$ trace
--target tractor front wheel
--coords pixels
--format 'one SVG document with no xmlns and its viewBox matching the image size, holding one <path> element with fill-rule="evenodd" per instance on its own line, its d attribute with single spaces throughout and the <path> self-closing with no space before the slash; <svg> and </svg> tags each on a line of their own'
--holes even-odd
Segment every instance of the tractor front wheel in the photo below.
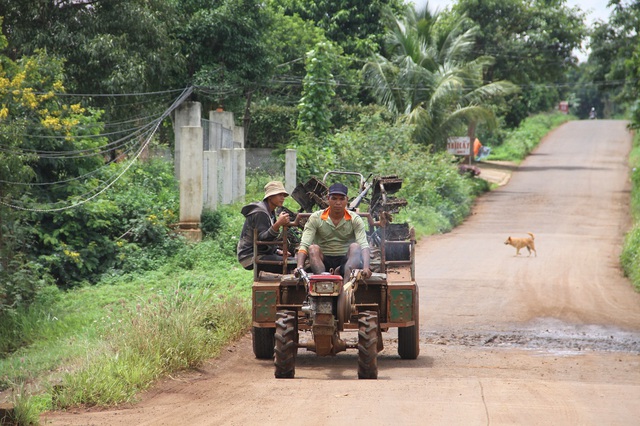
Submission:
<svg viewBox="0 0 640 426">
<path fill-rule="evenodd" d="M 297 319 L 297 313 L 294 311 L 278 311 L 276 315 L 275 342 L 275 355 L 274 359 L 275 369 L 275 378 L 293 378 L 295 374 L 295 361 L 297 353 L 297 342 L 298 338 Z"/>
<path fill-rule="evenodd" d="M 358 320 L 359 325 L 358 338 L 358 379 L 377 379 L 378 374 L 377 361 L 379 332 L 378 329 L 378 317 L 377 313 L 370 311 L 360 312 Z"/>
</svg>

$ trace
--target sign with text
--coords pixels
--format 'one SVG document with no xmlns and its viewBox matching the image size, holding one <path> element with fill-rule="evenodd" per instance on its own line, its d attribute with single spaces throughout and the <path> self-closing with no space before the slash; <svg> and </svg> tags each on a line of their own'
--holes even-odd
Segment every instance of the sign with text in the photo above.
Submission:
<svg viewBox="0 0 640 426">
<path fill-rule="evenodd" d="M 447 141 L 447 150 L 450 154 L 457 155 L 470 155 L 471 149 L 470 137 L 466 136 L 464 137 L 449 137 Z"/>
</svg>

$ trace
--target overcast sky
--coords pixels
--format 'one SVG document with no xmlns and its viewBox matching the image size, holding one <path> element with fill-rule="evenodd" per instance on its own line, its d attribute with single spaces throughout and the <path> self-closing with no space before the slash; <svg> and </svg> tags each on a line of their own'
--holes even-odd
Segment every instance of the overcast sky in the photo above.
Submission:
<svg viewBox="0 0 640 426">
<path fill-rule="evenodd" d="M 600 19 L 607 22 L 611 10 L 606 7 L 608 0 L 567 0 L 567 5 L 580 7 L 583 11 L 588 12 L 587 20 L 591 23 L 594 19 Z M 423 7 L 428 2 L 432 11 L 436 8 L 441 10 L 455 2 L 454 0 L 407 0 L 407 3 L 412 2 L 419 7 Z"/>
<path fill-rule="evenodd" d="M 587 13 L 587 24 L 590 25 L 593 21 L 598 20 L 607 21 L 612 10 L 606 7 L 609 0 L 567 0 L 567 5 L 572 7 L 577 6 L 582 10 Z M 430 10 L 434 11 L 437 7 L 440 11 L 456 2 L 453 0 L 406 0 L 407 3 L 412 2 L 419 8 L 423 7 L 428 1 Z M 581 61 L 585 61 L 587 56 L 585 52 L 577 52 L 577 56 Z"/>
</svg>

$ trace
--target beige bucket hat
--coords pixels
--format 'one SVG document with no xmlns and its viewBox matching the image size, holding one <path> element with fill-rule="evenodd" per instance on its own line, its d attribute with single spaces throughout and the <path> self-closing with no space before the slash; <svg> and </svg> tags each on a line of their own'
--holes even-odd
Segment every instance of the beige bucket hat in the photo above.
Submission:
<svg viewBox="0 0 640 426">
<path fill-rule="evenodd" d="M 266 200 L 268 197 L 279 194 L 285 194 L 285 196 L 289 196 L 289 194 L 286 190 L 282 182 L 278 181 L 271 181 L 264 186 L 265 194 L 263 200 Z"/>
</svg>

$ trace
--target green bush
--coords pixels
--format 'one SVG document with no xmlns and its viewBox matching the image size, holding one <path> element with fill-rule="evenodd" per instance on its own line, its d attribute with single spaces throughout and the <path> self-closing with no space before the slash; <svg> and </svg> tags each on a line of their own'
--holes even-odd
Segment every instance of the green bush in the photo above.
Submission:
<svg viewBox="0 0 640 426">
<path fill-rule="evenodd" d="M 487 184 L 473 182 L 479 179 L 461 175 L 451 155 L 443 152 L 433 154 L 429 148 L 413 143 L 411 139 L 412 130 L 410 126 L 388 124 L 380 115 L 362 117 L 358 125 L 326 137 L 321 143 L 306 135 L 298 135 L 298 163 L 303 172 L 299 173 L 299 180 L 304 182 L 311 176 L 322 177 L 327 170 L 358 171 L 366 177 L 370 174 L 377 176 L 397 175 L 403 179 L 403 186 L 397 195 L 408 200 L 408 210 L 399 215 L 410 219 L 412 224 L 419 224 L 419 230 L 428 233 L 448 231 L 461 222 L 469 212 L 475 195 L 488 188 Z"/>
<path fill-rule="evenodd" d="M 222 215 L 218 210 L 213 210 L 205 209 L 202 213 L 201 218 L 201 222 L 200 226 L 204 237 L 213 237 L 221 230 L 223 225 L 223 220 Z"/>
<path fill-rule="evenodd" d="M 624 244 L 620 259 L 625 274 L 631 281 L 639 292 L 640 290 L 640 223 L 636 223 L 630 232 L 628 232 L 625 238 Z"/>
<path fill-rule="evenodd" d="M 176 222 L 179 199 L 178 186 L 173 174 L 173 165 L 160 159 L 135 164 L 114 183 L 113 188 L 94 201 L 60 211 L 48 212 L 35 211 L 30 213 L 29 222 L 33 243 L 29 254 L 45 267 L 60 287 L 73 287 L 83 282 L 96 283 L 103 273 L 153 268 L 157 264 L 151 260 L 173 253 L 182 244 L 170 230 L 170 225 Z M 119 174 L 124 164 L 114 164 L 102 171 L 101 180 L 108 180 Z M 98 179 L 90 185 L 97 185 Z"/>
<path fill-rule="evenodd" d="M 246 147 L 253 148 L 273 148 L 287 145 L 296 126 L 298 112 L 296 106 L 287 106 L 269 105 L 267 106 L 255 105 L 252 108 L 252 119 L 250 129 L 247 135 Z"/>
<path fill-rule="evenodd" d="M 246 142 L 246 146 L 250 148 L 281 148 L 287 146 L 295 137 L 295 131 L 298 114 L 296 106 L 284 106 L 270 105 L 266 106 L 254 105 L 252 109 L 252 119 Z M 375 105 L 362 106 L 358 105 L 341 104 L 332 109 L 332 125 L 337 131 L 345 126 L 353 125 L 359 122 L 363 116 L 380 116 L 382 120 L 390 124 L 394 122 L 394 116 L 385 109 Z"/>
<path fill-rule="evenodd" d="M 631 281 L 637 290 L 640 291 L 640 134 L 636 133 L 634 137 L 634 146 L 630 154 L 630 164 L 632 168 L 631 179 L 632 188 L 631 191 L 631 213 L 634 219 L 635 223 L 632 229 L 626 235 L 620 260 L 624 273 Z"/>
</svg>

